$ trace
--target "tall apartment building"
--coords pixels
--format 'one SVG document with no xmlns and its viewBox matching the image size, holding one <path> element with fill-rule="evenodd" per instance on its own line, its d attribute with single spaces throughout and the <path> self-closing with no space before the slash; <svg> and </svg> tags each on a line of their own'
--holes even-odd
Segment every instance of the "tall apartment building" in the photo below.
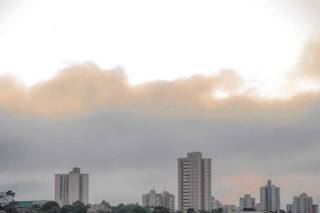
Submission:
<svg viewBox="0 0 320 213">
<path fill-rule="evenodd" d="M 302 194 L 293 198 L 293 203 L 288 205 L 287 206 L 287 211 L 291 213 L 318 213 L 318 206 L 313 204 L 313 198 L 305 193 L 302 193 Z"/>
<path fill-rule="evenodd" d="M 192 207 L 196 211 L 200 210 L 204 210 L 208 211 L 212 209 L 211 200 L 211 159 L 203 159 L 201 152 L 192 152 L 187 154 L 187 158 L 179 158 L 178 161 L 178 206 L 179 210 L 185 211 Z"/>
<path fill-rule="evenodd" d="M 260 206 L 262 211 L 271 212 L 280 212 L 280 188 L 275 186 L 276 185 L 272 185 L 271 180 L 268 180 L 266 185 L 260 188 Z"/>
<path fill-rule="evenodd" d="M 89 196 L 89 175 L 87 174 L 81 174 L 80 172 L 80 168 L 75 167 L 74 169 L 67 174 L 55 174 L 55 200 L 58 204 L 62 206 L 67 204 L 71 204 L 77 201 L 80 201 L 86 204 L 88 204 Z"/>
<path fill-rule="evenodd" d="M 156 192 L 153 188 L 150 192 L 142 195 L 142 206 L 149 208 L 160 207 L 164 207 L 168 209 L 169 209 L 170 212 L 174 212 L 175 210 L 175 196 L 166 191 L 164 191 L 161 193 L 156 193 Z"/>
<path fill-rule="evenodd" d="M 255 209 L 256 205 L 255 207 L 255 198 L 251 197 L 251 195 L 247 194 L 245 194 L 243 198 L 242 196 L 239 200 L 239 206 L 240 210 L 251 209 Z"/>
</svg>

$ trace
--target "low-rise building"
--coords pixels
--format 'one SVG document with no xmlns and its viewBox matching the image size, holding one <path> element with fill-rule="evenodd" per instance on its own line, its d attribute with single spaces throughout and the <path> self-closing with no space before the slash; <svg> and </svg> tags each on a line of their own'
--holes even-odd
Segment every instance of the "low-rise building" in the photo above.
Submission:
<svg viewBox="0 0 320 213">
<path fill-rule="evenodd" d="M 40 207 L 39 208 L 47 202 L 47 200 L 35 200 L 33 201 L 16 201 L 16 207 L 18 212 L 21 213 L 32 213 L 34 209 L 32 209 L 36 206 Z"/>
<path fill-rule="evenodd" d="M 211 202 L 213 211 L 214 209 L 218 209 L 222 208 L 223 204 L 218 200 L 214 197 L 213 196 Z"/>
<path fill-rule="evenodd" d="M 99 204 L 94 204 L 90 205 L 87 211 L 87 213 L 112 213 L 112 209 L 110 204 L 104 201 L 103 201 Z"/>
<path fill-rule="evenodd" d="M 162 207 L 167 208 L 170 212 L 174 212 L 175 210 L 175 196 L 166 191 L 164 191 L 161 193 L 156 193 L 155 189 L 152 189 L 150 192 L 142 195 L 142 206 L 145 207 L 149 208 Z"/>
<path fill-rule="evenodd" d="M 229 213 L 236 212 L 236 206 L 234 205 L 224 204 L 222 207 L 223 213 Z"/>
<path fill-rule="evenodd" d="M 242 211 L 248 209 L 246 210 L 251 209 L 255 209 L 255 198 L 251 197 L 251 195 L 249 194 L 245 194 L 243 198 L 242 196 L 239 200 L 239 209 Z"/>
<path fill-rule="evenodd" d="M 6 206 L 10 204 L 10 203 L 14 201 L 14 192 L 13 194 L 9 192 L 12 192 L 10 191 L 6 192 L 0 192 L 0 206 Z"/>
</svg>

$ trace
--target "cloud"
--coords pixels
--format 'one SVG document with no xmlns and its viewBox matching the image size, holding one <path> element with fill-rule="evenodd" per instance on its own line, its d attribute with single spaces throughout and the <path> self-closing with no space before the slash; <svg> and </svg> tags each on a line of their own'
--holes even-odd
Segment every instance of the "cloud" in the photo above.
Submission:
<svg viewBox="0 0 320 213">
<path fill-rule="evenodd" d="M 230 202 L 237 203 L 238 197 L 245 193 L 253 193 L 258 200 L 258 188 L 268 178 L 272 178 L 275 184 L 281 187 L 286 193 L 282 194 L 282 200 L 287 201 L 299 190 L 304 190 L 309 193 L 317 194 L 319 172 L 318 167 L 320 160 L 318 153 L 320 134 L 318 130 L 319 124 L 319 103 L 297 122 L 283 124 L 265 121 L 266 122 L 253 123 L 242 120 L 226 121 L 207 119 L 201 117 L 187 117 L 167 115 L 160 115 L 116 109 L 106 109 L 78 117 L 66 117 L 62 119 L 55 119 L 30 115 L 18 116 L 6 113 L 0 113 L 0 152 L 1 190 L 12 189 L 17 192 L 18 199 L 53 199 L 53 177 L 55 173 L 67 172 L 74 166 L 79 166 L 85 172 L 90 173 L 90 201 L 99 202 L 103 199 L 107 200 L 114 204 L 121 202 L 135 202 L 140 201 L 141 195 L 154 186 L 159 190 L 165 188 L 176 195 L 177 186 L 177 158 L 185 156 L 188 151 L 201 151 L 205 157 L 213 158 L 214 194 L 224 202 Z M 300 186 L 304 186 L 291 191 L 286 179 L 281 177 L 295 177 L 297 174 L 300 178 Z M 313 183 L 312 187 L 308 185 L 308 180 Z M 30 189 L 36 186 L 37 192 Z M 304 182 L 303 176 L 307 177 Z"/>
<path fill-rule="evenodd" d="M 303 190 L 313 194 L 317 194 L 319 173 L 319 114 L 320 104 L 319 91 L 301 92 L 284 99 L 271 99 L 258 96 L 254 90 L 243 90 L 244 81 L 233 70 L 224 70 L 215 75 L 199 75 L 168 81 L 156 81 L 135 85 L 130 85 L 124 72 L 120 70 L 105 70 L 91 63 L 73 65 L 61 71 L 53 78 L 30 87 L 26 86 L 7 76 L 0 77 L 0 152 L 1 170 L 0 188 L 4 190 L 11 189 L 17 192 L 18 199 L 53 199 L 53 173 L 67 172 L 74 166 L 80 166 L 84 172 L 90 173 L 90 201 L 99 202 L 103 199 L 116 203 L 140 201 L 141 195 L 155 185 L 159 191 L 164 187 L 176 195 L 177 175 L 176 160 L 190 151 L 202 151 L 204 156 L 213 158 L 214 166 L 214 194 L 224 202 L 237 202 L 239 196 L 249 192 L 258 197 L 258 188 L 268 178 L 272 178 L 275 184 L 284 188 L 283 201 L 290 202 L 292 196 Z M 305 56 L 310 59 L 304 59 L 300 66 L 303 73 L 313 79 L 318 79 L 317 65 L 318 48 L 315 43 Z M 215 97 L 215 91 L 223 91 L 229 95 L 225 98 Z M 299 187 L 290 185 L 297 185 L 289 180 L 299 180 Z"/>
<path fill-rule="evenodd" d="M 122 71 L 108 70 L 104 70 L 93 64 L 89 63 L 69 67 L 62 71 L 52 79 L 43 82 L 29 88 L 26 88 L 20 85 L 13 80 L 6 77 L 1 78 L 0 85 L 2 88 L 0 96 L 0 105 L 6 109 L 14 112 L 44 115 L 65 115 L 70 116 L 92 111 L 102 108 L 107 107 L 141 108 L 145 109 L 152 108 L 176 108 L 175 111 L 182 109 L 188 110 L 194 107 L 204 107 L 212 102 L 213 98 L 212 94 L 214 90 L 221 89 L 230 92 L 234 92 L 241 83 L 241 79 L 235 72 L 226 70 L 215 76 L 206 76 L 198 75 L 183 79 L 179 79 L 172 81 L 156 81 L 134 86 L 129 85 L 125 75 Z"/>
<path fill-rule="evenodd" d="M 153 81 L 133 86 L 129 84 L 125 74 L 122 70 L 105 70 L 91 63 L 73 65 L 61 71 L 53 78 L 28 88 L 18 83 L 14 79 L 7 77 L 0 77 L 0 107 L 10 112 L 19 114 L 55 117 L 61 117 L 80 116 L 100 110 L 117 108 L 137 112 L 152 113 L 150 114 L 196 117 L 203 117 L 209 119 L 258 121 L 273 120 L 277 122 L 286 122 L 301 117 L 312 104 L 318 101 L 319 92 L 309 92 L 299 93 L 286 99 L 269 99 L 258 96 L 254 90 L 242 90 L 245 83 L 233 70 L 224 70 L 215 75 L 196 75 L 186 78 L 182 78 L 171 81 Z M 215 97 L 215 92 L 222 91 L 227 94 L 226 98 Z"/>
<path fill-rule="evenodd" d="M 320 79 L 320 40 L 316 39 L 312 39 L 314 40 L 311 40 L 306 44 L 303 52 L 301 61 L 298 66 L 298 73 L 300 77 L 303 77 L 316 80 L 319 81 Z"/>
</svg>

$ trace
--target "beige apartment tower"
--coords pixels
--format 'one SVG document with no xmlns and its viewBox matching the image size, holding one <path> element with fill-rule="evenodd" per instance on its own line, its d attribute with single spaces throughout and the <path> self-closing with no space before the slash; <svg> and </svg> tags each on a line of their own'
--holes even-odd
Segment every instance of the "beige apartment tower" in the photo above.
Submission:
<svg viewBox="0 0 320 213">
<path fill-rule="evenodd" d="M 211 159 L 207 158 L 206 159 L 202 158 L 202 154 L 199 152 L 192 152 L 187 154 L 187 158 L 179 158 L 178 161 L 178 210 L 185 211 L 192 207 L 196 211 L 200 210 L 204 210 L 208 211 L 212 209 L 211 200 Z"/>
<path fill-rule="evenodd" d="M 71 204 L 77 201 L 80 201 L 84 203 L 84 204 L 88 204 L 89 196 L 89 175 L 87 174 L 81 174 L 80 172 L 80 168 L 75 167 L 74 169 L 67 174 L 55 174 L 55 201 L 61 206 L 68 204 Z"/>
</svg>

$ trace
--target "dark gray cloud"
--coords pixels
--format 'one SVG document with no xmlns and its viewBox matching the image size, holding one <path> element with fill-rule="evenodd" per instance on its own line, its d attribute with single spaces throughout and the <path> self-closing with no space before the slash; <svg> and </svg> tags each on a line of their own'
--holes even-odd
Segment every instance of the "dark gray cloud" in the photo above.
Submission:
<svg viewBox="0 0 320 213">
<path fill-rule="evenodd" d="M 90 201 L 95 202 L 105 199 L 113 203 L 124 202 L 139 202 L 141 194 L 155 185 L 160 191 L 164 188 L 176 194 L 177 182 L 176 162 L 178 157 L 183 157 L 187 152 L 199 150 L 207 157 L 211 157 L 214 161 L 214 193 L 225 201 L 237 203 L 238 195 L 249 192 L 257 195 L 259 184 L 263 184 L 268 177 L 273 178 L 276 184 L 284 188 L 282 201 L 289 201 L 294 194 L 304 190 L 312 194 L 316 194 L 320 184 L 316 182 L 320 175 L 318 167 L 320 161 L 318 140 L 320 139 L 318 109 L 319 104 L 315 104 L 302 118 L 286 124 L 266 121 L 257 123 L 245 122 L 226 122 L 183 116 L 161 116 L 150 113 L 140 113 L 132 111 L 107 109 L 77 117 L 55 119 L 51 118 L 28 116 L 20 116 L 4 113 L 0 114 L 0 158 L 1 162 L 0 167 L 1 173 L 0 190 L 14 189 L 20 199 L 53 199 L 53 173 L 66 172 L 74 166 L 79 166 L 86 172 L 90 172 Z M 299 183 L 298 189 L 292 179 L 301 176 L 309 181 Z M 310 180 L 319 185 L 310 187 Z M 289 189 L 287 183 L 292 183 Z M 286 181 L 285 177 L 291 178 Z"/>
</svg>

